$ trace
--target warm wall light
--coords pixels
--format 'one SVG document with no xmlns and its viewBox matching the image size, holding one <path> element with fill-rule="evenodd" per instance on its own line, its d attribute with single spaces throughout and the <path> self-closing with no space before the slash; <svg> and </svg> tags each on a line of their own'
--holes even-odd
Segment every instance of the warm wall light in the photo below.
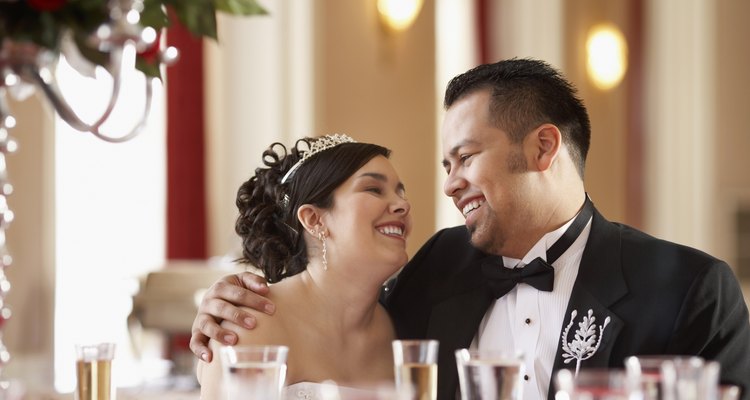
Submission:
<svg viewBox="0 0 750 400">
<path fill-rule="evenodd" d="M 593 26 L 589 32 L 586 45 L 587 55 L 587 71 L 590 78 L 596 86 L 603 90 L 607 90 L 616 87 L 622 80 L 627 68 L 627 44 L 621 31 L 614 25 L 610 23 L 606 23 Z"/>
<path fill-rule="evenodd" d="M 388 27 L 397 31 L 402 31 L 408 28 L 414 21 L 418 15 L 423 5 L 423 0 L 377 0 L 377 7 L 381 20 Z"/>
</svg>

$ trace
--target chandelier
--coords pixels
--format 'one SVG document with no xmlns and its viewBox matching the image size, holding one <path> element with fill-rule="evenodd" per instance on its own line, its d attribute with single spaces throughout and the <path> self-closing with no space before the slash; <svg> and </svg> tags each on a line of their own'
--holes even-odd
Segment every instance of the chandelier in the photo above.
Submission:
<svg viewBox="0 0 750 400">
<path fill-rule="evenodd" d="M 8 132 L 17 124 L 9 108 L 8 97 L 23 100 L 36 91 L 40 91 L 61 119 L 78 131 L 89 133 L 102 140 L 115 143 L 127 141 L 138 135 L 147 123 L 151 107 L 152 81 L 160 78 L 163 67 L 178 61 L 178 50 L 172 47 L 162 48 L 160 44 L 160 34 L 175 18 L 195 36 L 216 39 L 216 11 L 239 15 L 266 14 L 265 10 L 253 0 L 181 0 L 0 0 L 0 377 L 11 356 L 2 340 L 2 328 L 12 313 L 4 301 L 11 286 L 4 271 L 13 263 L 6 246 L 6 229 L 15 217 L 6 200 L 13 190 L 7 174 L 6 155 L 14 152 L 18 145 Z M 55 78 L 54 69 L 61 52 L 71 64 L 85 65 L 76 69 L 80 72 L 98 66 L 105 68 L 112 78 L 111 96 L 104 111 L 91 123 L 83 121 L 62 94 Z M 144 106 L 131 131 L 117 134 L 102 132 L 102 126 L 109 118 L 118 100 L 124 71 L 135 68 L 146 76 Z"/>
</svg>

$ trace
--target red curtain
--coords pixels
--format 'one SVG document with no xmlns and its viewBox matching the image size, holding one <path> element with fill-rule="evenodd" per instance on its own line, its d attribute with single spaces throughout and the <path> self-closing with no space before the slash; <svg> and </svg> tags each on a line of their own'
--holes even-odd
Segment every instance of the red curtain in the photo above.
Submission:
<svg viewBox="0 0 750 400">
<path fill-rule="evenodd" d="M 166 77 L 167 119 L 167 216 L 166 227 L 167 259 L 207 259 L 207 232 L 205 187 L 204 124 L 203 55 L 203 40 L 193 36 L 183 27 L 176 23 L 168 29 L 167 38 L 168 45 L 179 48 L 180 58 L 173 66 L 167 68 Z"/>
</svg>

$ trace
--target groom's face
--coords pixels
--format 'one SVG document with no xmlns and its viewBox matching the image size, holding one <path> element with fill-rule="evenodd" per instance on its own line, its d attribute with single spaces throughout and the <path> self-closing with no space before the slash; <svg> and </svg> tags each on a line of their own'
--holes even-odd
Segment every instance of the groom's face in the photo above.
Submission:
<svg viewBox="0 0 750 400">
<path fill-rule="evenodd" d="M 454 103 L 446 112 L 442 129 L 443 165 L 447 173 L 444 190 L 465 218 L 465 223 L 471 234 L 472 244 L 486 252 L 512 257 L 521 258 L 523 249 L 516 243 L 524 237 L 524 225 L 533 217 L 529 199 L 523 197 L 528 191 L 529 180 L 526 166 L 527 161 L 521 144 L 511 142 L 507 133 L 492 124 L 489 115 L 490 94 L 487 89 L 468 94 Z"/>
</svg>

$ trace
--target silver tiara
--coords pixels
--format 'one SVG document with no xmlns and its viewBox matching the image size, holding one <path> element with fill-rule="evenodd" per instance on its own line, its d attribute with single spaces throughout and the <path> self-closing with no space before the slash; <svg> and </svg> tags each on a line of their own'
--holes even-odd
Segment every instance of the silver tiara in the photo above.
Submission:
<svg viewBox="0 0 750 400">
<path fill-rule="evenodd" d="M 316 139 L 310 146 L 309 150 L 305 152 L 300 160 L 290 168 L 288 172 L 283 177 L 280 182 L 281 184 L 285 183 L 306 160 L 318 153 L 335 147 L 344 143 L 357 143 L 354 139 L 344 134 L 335 134 L 331 135 L 326 135 Z"/>
</svg>

